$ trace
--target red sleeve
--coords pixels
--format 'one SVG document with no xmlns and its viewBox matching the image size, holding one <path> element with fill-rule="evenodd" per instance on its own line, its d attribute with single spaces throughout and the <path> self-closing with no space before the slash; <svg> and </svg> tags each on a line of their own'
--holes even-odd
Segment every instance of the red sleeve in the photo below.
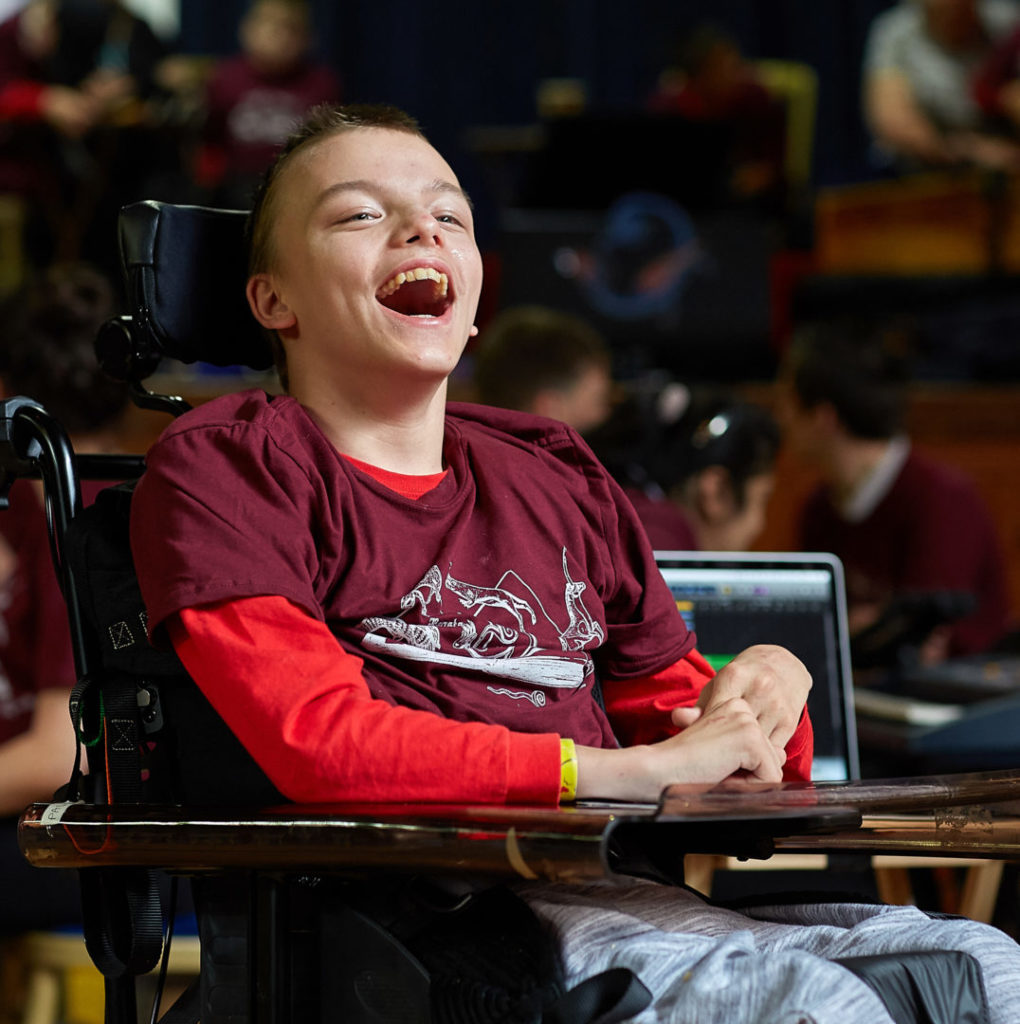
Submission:
<svg viewBox="0 0 1020 1024">
<path fill-rule="evenodd" d="M 41 97 L 46 88 L 45 83 L 24 80 L 6 82 L 0 89 L 0 118 L 13 121 L 38 120 L 41 116 Z"/>
<path fill-rule="evenodd" d="M 1004 43 L 997 48 L 976 75 L 973 82 L 973 93 L 975 100 L 986 114 L 997 115 L 1001 113 L 999 102 L 999 93 L 1004 86 L 1016 78 L 1017 59 L 1020 54 L 1020 28 L 1011 34 Z"/>
<path fill-rule="evenodd" d="M 652 675 L 627 681 L 606 680 L 603 687 L 606 710 L 617 739 L 624 746 L 653 743 L 675 734 L 677 730 L 670 720 L 670 713 L 676 707 L 693 705 L 705 684 L 714 676 L 714 672 L 698 651 L 693 650 L 672 665 Z"/>
<path fill-rule="evenodd" d="M 295 802 L 401 801 L 556 805 L 560 788 L 560 743 L 556 734 L 521 734 L 497 725 L 454 722 L 428 712 L 395 706 L 372 697 L 362 674 L 362 660 L 344 650 L 326 626 L 280 596 L 265 596 L 226 601 L 184 610 L 167 621 L 175 651 L 204 694 L 281 793 Z"/>
<path fill-rule="evenodd" d="M 714 676 L 713 670 L 697 650 L 693 650 L 684 657 L 664 670 L 647 677 L 628 681 L 608 680 L 603 687 L 606 710 L 617 737 L 625 746 L 655 742 L 677 733 L 677 729 L 669 719 L 673 708 L 694 705 L 704 685 Z M 813 754 L 813 729 L 806 707 L 798 725 L 786 748 L 787 758 L 784 768 L 784 781 L 809 781 Z"/>
</svg>

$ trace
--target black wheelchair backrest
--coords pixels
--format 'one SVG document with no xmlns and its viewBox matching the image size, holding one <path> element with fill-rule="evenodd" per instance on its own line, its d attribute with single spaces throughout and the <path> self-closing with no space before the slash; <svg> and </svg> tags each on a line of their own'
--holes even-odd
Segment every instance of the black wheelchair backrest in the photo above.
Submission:
<svg viewBox="0 0 1020 1024">
<path fill-rule="evenodd" d="M 269 339 L 251 315 L 245 295 L 247 275 L 246 212 L 143 201 L 122 208 L 119 221 L 119 240 L 130 314 L 108 323 L 97 341 L 97 354 L 105 370 L 118 379 L 139 382 L 153 372 L 164 356 L 189 364 L 200 361 L 223 367 L 239 366 L 262 371 L 274 365 Z"/>
</svg>

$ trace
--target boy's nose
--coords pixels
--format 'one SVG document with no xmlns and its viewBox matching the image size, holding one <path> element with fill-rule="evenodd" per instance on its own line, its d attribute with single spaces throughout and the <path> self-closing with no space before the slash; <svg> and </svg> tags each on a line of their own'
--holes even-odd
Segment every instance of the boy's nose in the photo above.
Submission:
<svg viewBox="0 0 1020 1024">
<path fill-rule="evenodd" d="M 424 212 L 413 217 L 409 225 L 411 233 L 406 239 L 406 243 L 410 244 L 424 240 L 429 244 L 439 244 L 440 238 L 439 224 L 431 214 Z"/>
<path fill-rule="evenodd" d="M 411 236 L 406 239 L 408 244 L 415 243 L 423 240 L 430 244 L 439 245 L 440 239 L 438 232 L 425 231 Z"/>
</svg>

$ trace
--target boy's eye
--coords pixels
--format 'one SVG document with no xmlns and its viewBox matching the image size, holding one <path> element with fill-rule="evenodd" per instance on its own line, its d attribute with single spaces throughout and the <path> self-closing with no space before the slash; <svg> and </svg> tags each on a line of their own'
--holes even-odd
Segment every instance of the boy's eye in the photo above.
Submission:
<svg viewBox="0 0 1020 1024">
<path fill-rule="evenodd" d="M 368 211 L 359 211 L 343 219 L 346 221 L 365 221 L 374 219 L 377 215 L 375 213 Z"/>
</svg>

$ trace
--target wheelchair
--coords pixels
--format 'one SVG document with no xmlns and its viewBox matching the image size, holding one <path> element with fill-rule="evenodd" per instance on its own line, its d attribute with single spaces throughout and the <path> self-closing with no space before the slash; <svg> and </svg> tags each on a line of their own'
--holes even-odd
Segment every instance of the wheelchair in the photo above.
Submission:
<svg viewBox="0 0 1020 1024">
<path fill-rule="evenodd" d="M 342 1020 L 357 1024 L 428 1024 L 437 1019 L 435 979 L 425 967 L 434 912 L 445 913 L 510 877 L 576 881 L 632 875 L 682 883 L 683 855 L 695 852 L 767 857 L 780 843 L 802 835 L 816 851 L 831 837 L 859 834 L 862 804 L 854 799 L 792 800 L 769 816 L 743 805 L 720 809 L 683 801 L 652 807 L 581 807 L 560 809 L 376 807 L 299 808 L 288 804 L 221 721 L 172 653 L 150 648 L 126 536 L 131 483 L 107 489 L 88 510 L 81 507 L 80 478 L 131 479 L 144 471 L 144 460 L 75 456 L 59 424 L 28 398 L 5 402 L 0 420 L 0 483 L 18 475 L 42 475 L 48 498 L 54 559 L 65 591 L 78 676 L 70 707 L 80 746 L 71 779 L 52 804 L 29 808 L 21 820 L 22 849 L 35 864 L 80 868 L 88 950 L 106 978 L 106 1024 L 136 1024 L 135 978 L 165 957 L 172 936 L 159 895 L 161 874 L 191 879 L 202 949 L 199 981 L 162 1019 L 165 1024 L 272 1024 Z M 97 355 L 109 374 L 129 382 L 137 405 L 178 414 L 188 407 L 179 397 L 154 395 L 142 386 L 165 358 L 265 371 L 273 354 L 245 304 L 244 213 L 146 202 L 125 208 L 118 224 L 130 313 L 108 323 L 97 340 Z M 632 978 L 603 978 L 579 997 L 530 1004 L 528 1021 L 612 1023 L 640 1012 L 642 995 Z M 1016 799 L 1020 772 L 968 780 L 956 802 Z M 463 1019 L 498 1024 L 521 1010 L 481 998 Z M 544 976 L 529 937 L 519 942 L 522 969 Z M 933 809 L 953 800 L 945 789 L 922 790 L 919 806 Z M 968 985 L 966 970 L 949 976 Z M 447 1009 L 441 1020 L 462 1019 Z"/>
</svg>

